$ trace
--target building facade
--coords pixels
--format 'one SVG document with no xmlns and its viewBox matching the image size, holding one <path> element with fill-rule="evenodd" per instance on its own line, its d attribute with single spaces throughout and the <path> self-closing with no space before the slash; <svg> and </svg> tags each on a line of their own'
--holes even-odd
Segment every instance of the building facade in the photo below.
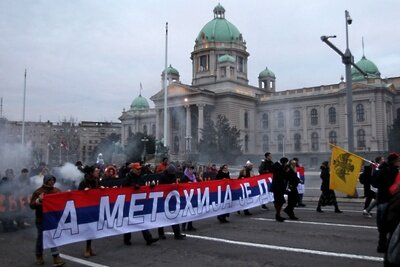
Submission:
<svg viewBox="0 0 400 267">
<path fill-rule="evenodd" d="M 259 160 L 266 151 L 270 151 L 276 160 L 282 156 L 299 157 L 306 166 L 317 167 L 321 161 L 329 158 L 330 152 L 329 144 L 334 144 L 346 148 L 348 140 L 347 136 L 346 87 L 345 82 L 313 87 L 276 91 L 276 75 L 268 67 L 259 73 L 257 86 L 249 85 L 247 73 L 248 59 L 247 45 L 238 29 L 225 18 L 225 10 L 219 3 L 213 10 L 214 18 L 201 29 L 195 40 L 194 49 L 191 53 L 192 67 L 192 83 L 188 85 L 180 82 L 179 72 L 170 65 L 166 70 L 168 80 L 167 119 L 168 133 L 166 143 L 172 158 L 182 159 L 187 152 L 197 152 L 205 120 L 216 121 L 217 115 L 224 115 L 241 133 L 243 158 Z M 355 152 L 371 158 L 388 150 L 388 129 L 393 123 L 400 109 L 400 99 L 399 95 L 400 77 L 395 77 L 383 79 L 375 63 L 364 57 L 356 64 L 369 75 L 365 79 L 356 69 L 352 70 L 353 88 L 353 103 Z M 130 110 L 124 112 L 120 118 L 122 125 L 122 144 L 126 145 L 126 139 L 129 133 L 144 132 L 155 136 L 156 140 L 164 140 L 164 89 L 149 98 L 154 102 L 154 108 L 150 108 L 148 102 L 140 94 L 132 103 Z"/>
</svg>

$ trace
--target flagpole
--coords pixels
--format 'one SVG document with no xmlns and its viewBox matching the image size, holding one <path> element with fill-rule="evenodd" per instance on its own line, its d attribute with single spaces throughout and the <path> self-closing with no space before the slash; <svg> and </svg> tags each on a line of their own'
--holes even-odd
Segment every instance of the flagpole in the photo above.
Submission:
<svg viewBox="0 0 400 267">
<path fill-rule="evenodd" d="M 167 89 L 167 62 L 168 56 L 167 58 L 168 52 L 168 22 L 166 22 L 166 28 L 165 47 L 165 60 L 164 71 L 163 80 L 164 100 L 164 147 L 168 147 L 168 136 L 167 117 L 168 119 L 167 112 L 167 100 L 168 96 Z"/>
<path fill-rule="evenodd" d="M 340 147 L 330 143 L 327 143 L 332 147 L 334 147 L 339 148 L 361 159 L 362 159 L 362 160 L 374 165 L 378 165 L 376 163 L 366 159 L 356 154 L 346 150 L 346 149 Z"/>
<path fill-rule="evenodd" d="M 22 127 L 22 132 L 21 137 L 22 135 L 21 142 L 23 147 L 25 144 L 25 112 L 26 94 L 26 83 L 27 71 L 25 68 L 24 80 L 24 84 L 23 101 L 23 110 Z"/>
</svg>

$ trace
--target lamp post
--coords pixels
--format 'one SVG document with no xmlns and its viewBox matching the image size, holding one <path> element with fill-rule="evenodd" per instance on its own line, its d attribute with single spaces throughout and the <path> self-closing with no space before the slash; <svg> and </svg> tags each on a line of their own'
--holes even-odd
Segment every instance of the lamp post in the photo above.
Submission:
<svg viewBox="0 0 400 267">
<path fill-rule="evenodd" d="M 147 152 L 146 150 L 147 146 L 147 142 L 150 140 L 145 136 L 140 140 L 144 143 L 144 149 L 142 157 L 142 161 L 146 162 L 145 161 L 146 158 L 145 157 Z"/>
<path fill-rule="evenodd" d="M 336 38 L 336 35 L 330 36 L 321 36 L 321 40 L 327 44 L 330 47 L 337 53 L 341 56 L 343 64 L 345 65 L 346 83 L 346 93 L 347 121 L 348 145 L 348 151 L 353 152 L 354 150 L 354 144 L 353 121 L 353 111 L 352 102 L 353 104 L 352 95 L 352 88 L 351 65 L 358 70 L 362 74 L 367 78 L 367 74 L 363 71 L 354 63 L 354 59 L 349 48 L 348 33 L 348 27 L 352 22 L 349 12 L 345 9 L 346 40 L 346 49 L 344 53 L 331 43 L 328 39 L 332 38 Z"/>
</svg>

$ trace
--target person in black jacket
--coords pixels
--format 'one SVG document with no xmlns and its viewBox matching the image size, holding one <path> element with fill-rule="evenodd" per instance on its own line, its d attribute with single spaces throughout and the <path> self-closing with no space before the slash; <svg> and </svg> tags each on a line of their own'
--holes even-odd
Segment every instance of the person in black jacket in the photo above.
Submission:
<svg viewBox="0 0 400 267">
<path fill-rule="evenodd" d="M 217 174 L 215 179 L 218 180 L 226 179 L 230 179 L 230 175 L 229 171 L 228 166 L 227 164 L 223 164 L 220 168 Z M 217 218 L 221 223 L 228 223 L 227 217 L 229 217 L 229 213 L 225 213 L 227 214 L 218 215 Z"/>
<path fill-rule="evenodd" d="M 378 190 L 377 199 L 378 203 L 377 212 L 377 225 L 379 236 L 377 251 L 380 253 L 385 253 L 387 249 L 388 233 L 388 229 L 385 220 L 388 204 L 392 197 L 389 190 L 390 186 L 394 183 L 395 179 L 399 172 L 400 162 L 400 155 L 396 153 L 391 153 L 387 158 L 387 162 L 382 163 L 379 167 L 379 169 L 376 173 L 377 177 L 377 186 Z"/>
<path fill-rule="evenodd" d="M 284 157 L 282 157 L 279 161 L 275 162 L 272 167 L 273 177 L 273 178 L 271 186 L 271 191 L 273 192 L 274 198 L 274 205 L 276 213 L 275 217 L 276 221 L 281 222 L 285 220 L 280 214 L 283 204 L 286 202 L 284 196 L 286 190 L 287 182 L 285 167 L 286 166 L 288 162 L 288 158 Z"/>
<path fill-rule="evenodd" d="M 322 181 L 321 186 L 321 193 L 316 211 L 321 213 L 323 212 L 321 208 L 321 206 L 330 205 L 334 205 L 335 209 L 335 213 L 342 213 L 338 206 L 335 193 L 333 190 L 331 190 L 329 186 L 330 182 L 330 172 L 329 163 L 328 161 L 324 161 L 321 165 L 320 169 L 321 169 L 320 177 Z"/>
<path fill-rule="evenodd" d="M 176 174 L 177 170 L 177 168 L 171 162 L 166 168 L 163 173 L 163 175 L 159 182 L 159 184 L 173 184 L 177 182 Z M 181 240 L 185 239 L 186 235 L 181 233 L 180 226 L 179 224 L 173 224 L 172 227 L 174 234 L 174 238 L 177 240 Z M 159 238 L 165 240 L 166 238 L 163 227 L 159 227 L 161 228 L 158 228 L 158 232 Z"/>
<path fill-rule="evenodd" d="M 133 163 L 132 163 L 128 166 L 130 170 L 131 171 L 127 174 L 124 186 L 128 187 L 132 187 L 137 190 L 141 188 L 139 187 L 144 185 L 144 181 L 141 177 L 141 172 L 142 166 L 137 162 Z M 145 240 L 147 245 L 151 245 L 159 240 L 159 238 L 153 238 L 151 232 L 148 230 L 142 230 L 142 234 Z M 131 233 L 125 233 L 124 236 L 124 244 L 128 246 L 132 245 L 131 240 Z"/>
<path fill-rule="evenodd" d="M 272 172 L 272 166 L 274 162 L 272 160 L 272 155 L 270 152 L 266 152 L 264 156 L 265 158 L 262 160 L 258 170 L 260 175 L 270 173 Z M 268 210 L 268 206 L 267 208 L 266 204 L 263 204 L 262 203 L 261 208 L 264 209 Z"/>
<path fill-rule="evenodd" d="M 298 176 L 297 175 L 296 167 L 297 163 L 295 160 L 291 160 L 285 169 L 286 173 L 287 181 L 288 185 L 287 189 L 288 197 L 288 204 L 284 210 L 284 211 L 289 217 L 289 219 L 294 220 L 298 220 L 298 217 L 295 216 L 294 211 L 299 199 L 298 191 L 297 187 L 300 182 L 300 180 Z"/>
</svg>

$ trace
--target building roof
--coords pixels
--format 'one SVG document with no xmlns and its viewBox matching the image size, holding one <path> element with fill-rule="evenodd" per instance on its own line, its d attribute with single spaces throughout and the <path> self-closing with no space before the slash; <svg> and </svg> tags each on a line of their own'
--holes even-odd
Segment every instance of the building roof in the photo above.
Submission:
<svg viewBox="0 0 400 267">
<path fill-rule="evenodd" d="M 219 4 L 213 9 L 214 15 L 214 19 L 207 23 L 201 30 L 196 40 L 200 41 L 205 39 L 209 41 L 220 42 L 232 42 L 237 41 L 242 39 L 242 36 L 238 29 L 232 23 L 225 19 L 225 9 Z"/>
<path fill-rule="evenodd" d="M 259 78 L 265 78 L 267 77 L 276 78 L 274 73 L 266 67 L 265 70 L 261 71 L 259 75 Z"/>
<path fill-rule="evenodd" d="M 380 74 L 379 70 L 375 64 L 364 56 L 363 56 L 361 60 L 356 63 L 357 66 L 366 73 L 368 74 L 368 78 L 380 78 Z M 352 79 L 354 81 L 360 81 L 365 79 L 365 78 L 358 70 L 353 67 L 351 71 Z"/>
<path fill-rule="evenodd" d="M 134 99 L 130 107 L 132 111 L 133 110 L 140 110 L 149 109 L 149 107 L 150 107 L 148 102 L 145 98 L 140 95 Z"/>
<path fill-rule="evenodd" d="M 167 66 L 167 75 L 178 75 L 179 77 L 179 73 L 178 70 L 173 67 L 172 67 L 171 63 L 168 68 Z M 163 76 L 164 72 L 164 70 L 162 73 Z"/>
</svg>

